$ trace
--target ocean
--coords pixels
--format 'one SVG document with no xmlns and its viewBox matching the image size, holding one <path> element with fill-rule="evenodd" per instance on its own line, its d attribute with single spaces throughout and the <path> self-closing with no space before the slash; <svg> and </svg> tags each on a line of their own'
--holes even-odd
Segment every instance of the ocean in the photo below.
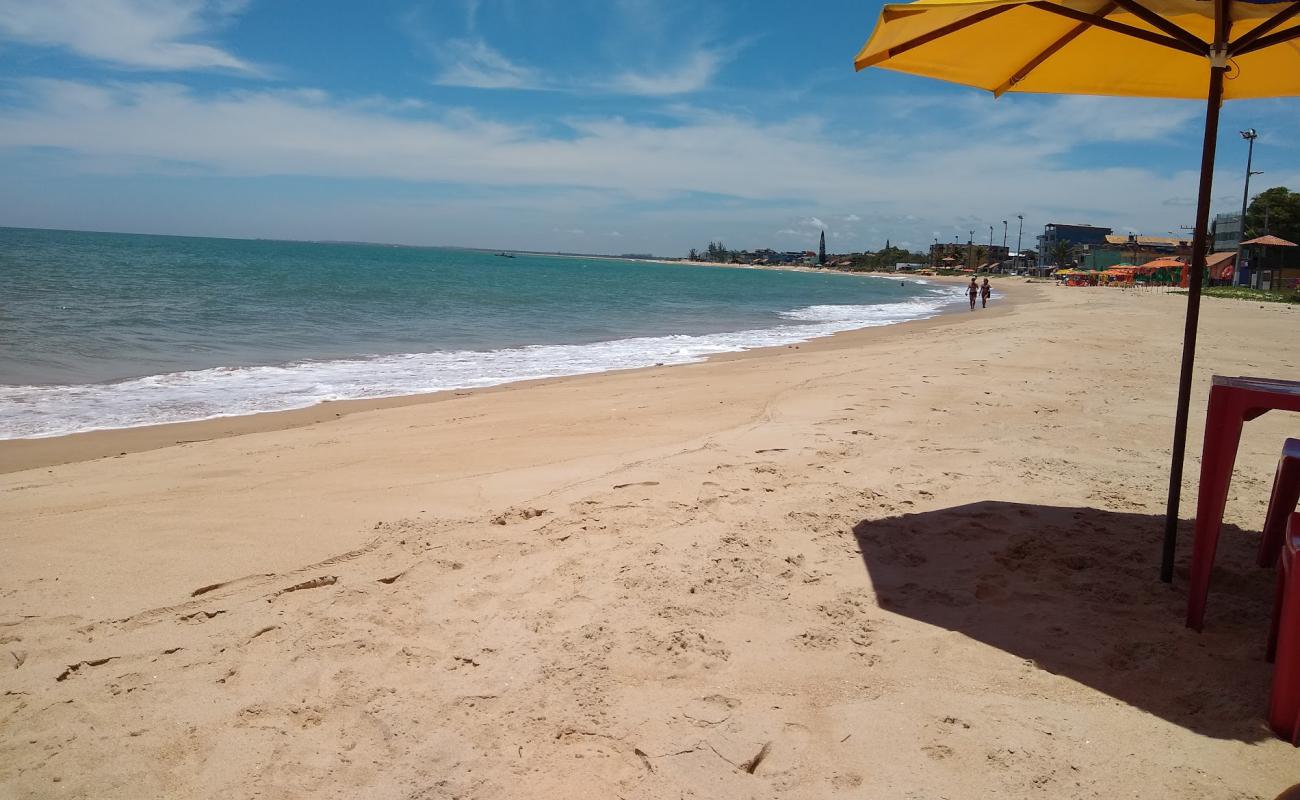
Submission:
<svg viewBox="0 0 1300 800">
<path fill-rule="evenodd" d="M 514 259 L 463 249 L 179 237 L 0 228 L 0 439 L 26 438 L 307 407 L 326 400 L 385 397 L 501 384 L 521 380 L 698 361 L 712 354 L 796 343 L 837 332 L 928 317 L 961 298 L 958 288 L 842 274 L 716 268 L 622 260 L 518 254 Z"/>
</svg>

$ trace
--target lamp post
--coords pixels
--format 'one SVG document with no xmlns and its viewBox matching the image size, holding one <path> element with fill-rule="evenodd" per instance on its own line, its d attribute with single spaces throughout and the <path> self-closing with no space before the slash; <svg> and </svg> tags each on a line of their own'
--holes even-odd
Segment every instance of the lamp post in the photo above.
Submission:
<svg viewBox="0 0 1300 800">
<path fill-rule="evenodd" d="M 1017 244 L 1017 255 L 1016 264 L 1018 270 L 1023 268 L 1022 242 L 1023 230 L 1023 222 L 1024 218 L 1023 214 L 1018 214 L 1019 226 Z"/>
<path fill-rule="evenodd" d="M 993 243 L 994 225 L 989 226 L 990 233 L 988 250 L 986 253 L 987 263 L 991 265 L 992 263 L 992 251 Z"/>
<path fill-rule="evenodd" d="M 974 269 L 974 257 L 973 240 L 974 230 L 970 230 L 968 241 L 968 268 Z"/>
<path fill-rule="evenodd" d="M 1002 246 L 1004 251 L 1006 251 L 1007 240 L 1008 230 L 1008 220 L 1003 220 L 1004 231 L 1003 242 Z M 1009 252 L 1007 255 L 1009 256 Z"/>
<path fill-rule="evenodd" d="M 1049 237 L 1048 229 L 1052 226 L 1048 224 L 1044 226 L 1044 232 L 1043 236 L 1040 240 L 1040 245 L 1038 259 L 1038 270 L 1046 274 L 1047 271 L 1045 263 L 1049 257 L 1055 262 L 1054 248 L 1055 242 L 1055 236 Z M 1064 265 L 1054 264 L 1059 268 L 1063 268 Z"/>
<path fill-rule="evenodd" d="M 1233 283 L 1240 284 L 1243 276 L 1242 265 L 1242 244 L 1246 237 L 1245 221 L 1248 205 L 1250 177 L 1262 172 L 1252 172 L 1253 145 L 1258 133 L 1252 128 L 1240 132 L 1240 136 L 1248 142 L 1248 157 L 1243 194 L 1242 208 L 1240 221 L 1239 238 L 1235 260 L 1237 280 Z"/>
</svg>

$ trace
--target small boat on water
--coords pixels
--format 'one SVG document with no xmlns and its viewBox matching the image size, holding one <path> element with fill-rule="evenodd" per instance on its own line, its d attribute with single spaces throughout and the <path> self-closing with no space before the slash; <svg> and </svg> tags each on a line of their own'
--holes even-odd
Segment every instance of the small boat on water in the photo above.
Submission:
<svg viewBox="0 0 1300 800">
<path fill-rule="evenodd" d="M 504 252 L 505 251 L 496 253 L 496 256 L 500 257 L 511 258 L 515 258 L 515 254 Z"/>
</svg>

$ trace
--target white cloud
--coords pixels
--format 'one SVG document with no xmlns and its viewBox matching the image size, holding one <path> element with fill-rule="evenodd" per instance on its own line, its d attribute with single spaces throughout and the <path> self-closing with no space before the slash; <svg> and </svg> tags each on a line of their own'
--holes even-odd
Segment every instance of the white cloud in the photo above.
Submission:
<svg viewBox="0 0 1300 800">
<path fill-rule="evenodd" d="M 443 67 L 434 80 L 437 85 L 485 89 L 521 89 L 663 97 L 693 93 L 708 88 L 720 68 L 731 56 L 724 51 L 698 49 L 676 68 L 662 71 L 626 71 L 609 80 L 578 76 L 548 76 L 536 69 L 515 62 L 480 38 L 455 38 L 426 44 Z"/>
<path fill-rule="evenodd" d="M 541 214 L 573 216 L 575 206 L 600 210 L 587 227 L 624 232 L 633 247 L 645 230 L 707 225 L 728 230 L 739 246 L 762 246 L 772 230 L 799 237 L 840 219 L 844 207 L 889 209 L 889 215 L 870 213 L 870 239 L 929 241 L 932 235 L 946 241 L 997 221 L 969 216 L 972 210 L 1009 209 L 1027 213 L 1026 235 L 1031 243 L 1035 220 L 1077 221 L 1162 232 L 1187 222 L 1186 209 L 1163 202 L 1195 192 L 1194 160 L 1173 175 L 1136 167 L 1066 167 L 1071 149 L 1099 135 L 1065 126 L 1020 124 L 1073 108 L 1048 99 L 1002 107 L 994 119 L 978 114 L 900 136 L 891 124 L 839 141 L 835 130 L 813 117 L 769 123 L 733 114 L 697 112 L 664 126 L 613 118 L 550 120 L 546 128 L 498 122 L 469 112 L 449 113 L 377 98 L 343 100 L 315 90 L 230 92 L 206 95 L 172 83 L 90 83 L 42 80 L 15 84 L 21 97 L 0 115 L 0 149 L 39 149 L 45 159 L 60 158 L 66 168 L 201 175 L 334 177 L 448 183 L 475 188 L 481 208 L 502 208 L 521 196 Z M 728 197 L 727 202 L 703 210 L 673 201 L 687 194 Z M 1174 134 L 1166 124 L 1142 127 L 1146 141 L 1163 142 Z M 1123 117 L 1164 110 L 1129 105 Z M 543 230 L 567 224 L 551 217 Z M 1222 185 L 1238 179 L 1235 164 Z M 858 244 L 857 234 L 843 233 L 845 242 Z M 648 199 L 655 211 L 636 207 Z M 1111 135 L 1135 136 L 1126 128 Z"/>
<path fill-rule="evenodd" d="M 533 89 L 544 88 L 541 75 L 535 70 L 515 63 L 480 38 L 446 40 L 437 46 L 438 59 L 443 62 L 443 69 L 434 82 L 440 85 L 488 89 Z"/>
<path fill-rule="evenodd" d="M 197 37 L 211 32 L 243 8 L 243 2 L 195 0 L 0 0 L 0 38 L 32 45 L 65 48 L 79 55 L 106 62 L 122 68 L 168 71 L 217 69 L 249 73 L 260 72 L 257 67 L 213 45 L 192 41 Z"/>
<path fill-rule="evenodd" d="M 731 53 L 725 50 L 700 48 L 674 69 L 656 72 L 625 72 L 617 76 L 605 86 L 608 90 L 621 93 L 648 96 L 668 96 L 698 92 L 708 87 L 719 70 L 731 57 Z"/>
</svg>

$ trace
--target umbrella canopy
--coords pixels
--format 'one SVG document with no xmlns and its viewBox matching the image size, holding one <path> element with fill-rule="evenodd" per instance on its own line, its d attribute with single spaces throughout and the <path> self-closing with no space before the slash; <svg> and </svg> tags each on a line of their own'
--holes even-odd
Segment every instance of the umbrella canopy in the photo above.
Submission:
<svg viewBox="0 0 1300 800">
<path fill-rule="evenodd" d="M 1184 456 L 1202 283 L 1205 274 L 1208 224 L 1220 107 L 1223 99 L 1300 96 L 1300 0 L 919 0 L 911 3 L 886 5 L 869 40 L 855 59 L 856 69 L 875 67 L 931 77 L 988 90 L 996 96 L 1016 92 L 1183 98 L 1206 98 L 1206 119 L 1173 444 L 1161 576 L 1167 582 L 1172 580 Z"/>
<path fill-rule="evenodd" d="M 999 95 L 1010 92 L 1105 95 L 1201 99 L 1206 96 L 1209 50 L 1216 40 L 1216 3 L 1209 0 L 920 0 L 914 3 L 885 5 L 875 31 L 854 62 L 858 70 L 874 66 L 974 86 Z M 1229 77 L 1221 96 L 1230 99 L 1300 95 L 1300 55 L 1295 48 L 1273 46 L 1300 36 L 1295 2 L 1252 2 L 1223 3 L 1228 29 L 1223 37 Z"/>
</svg>

